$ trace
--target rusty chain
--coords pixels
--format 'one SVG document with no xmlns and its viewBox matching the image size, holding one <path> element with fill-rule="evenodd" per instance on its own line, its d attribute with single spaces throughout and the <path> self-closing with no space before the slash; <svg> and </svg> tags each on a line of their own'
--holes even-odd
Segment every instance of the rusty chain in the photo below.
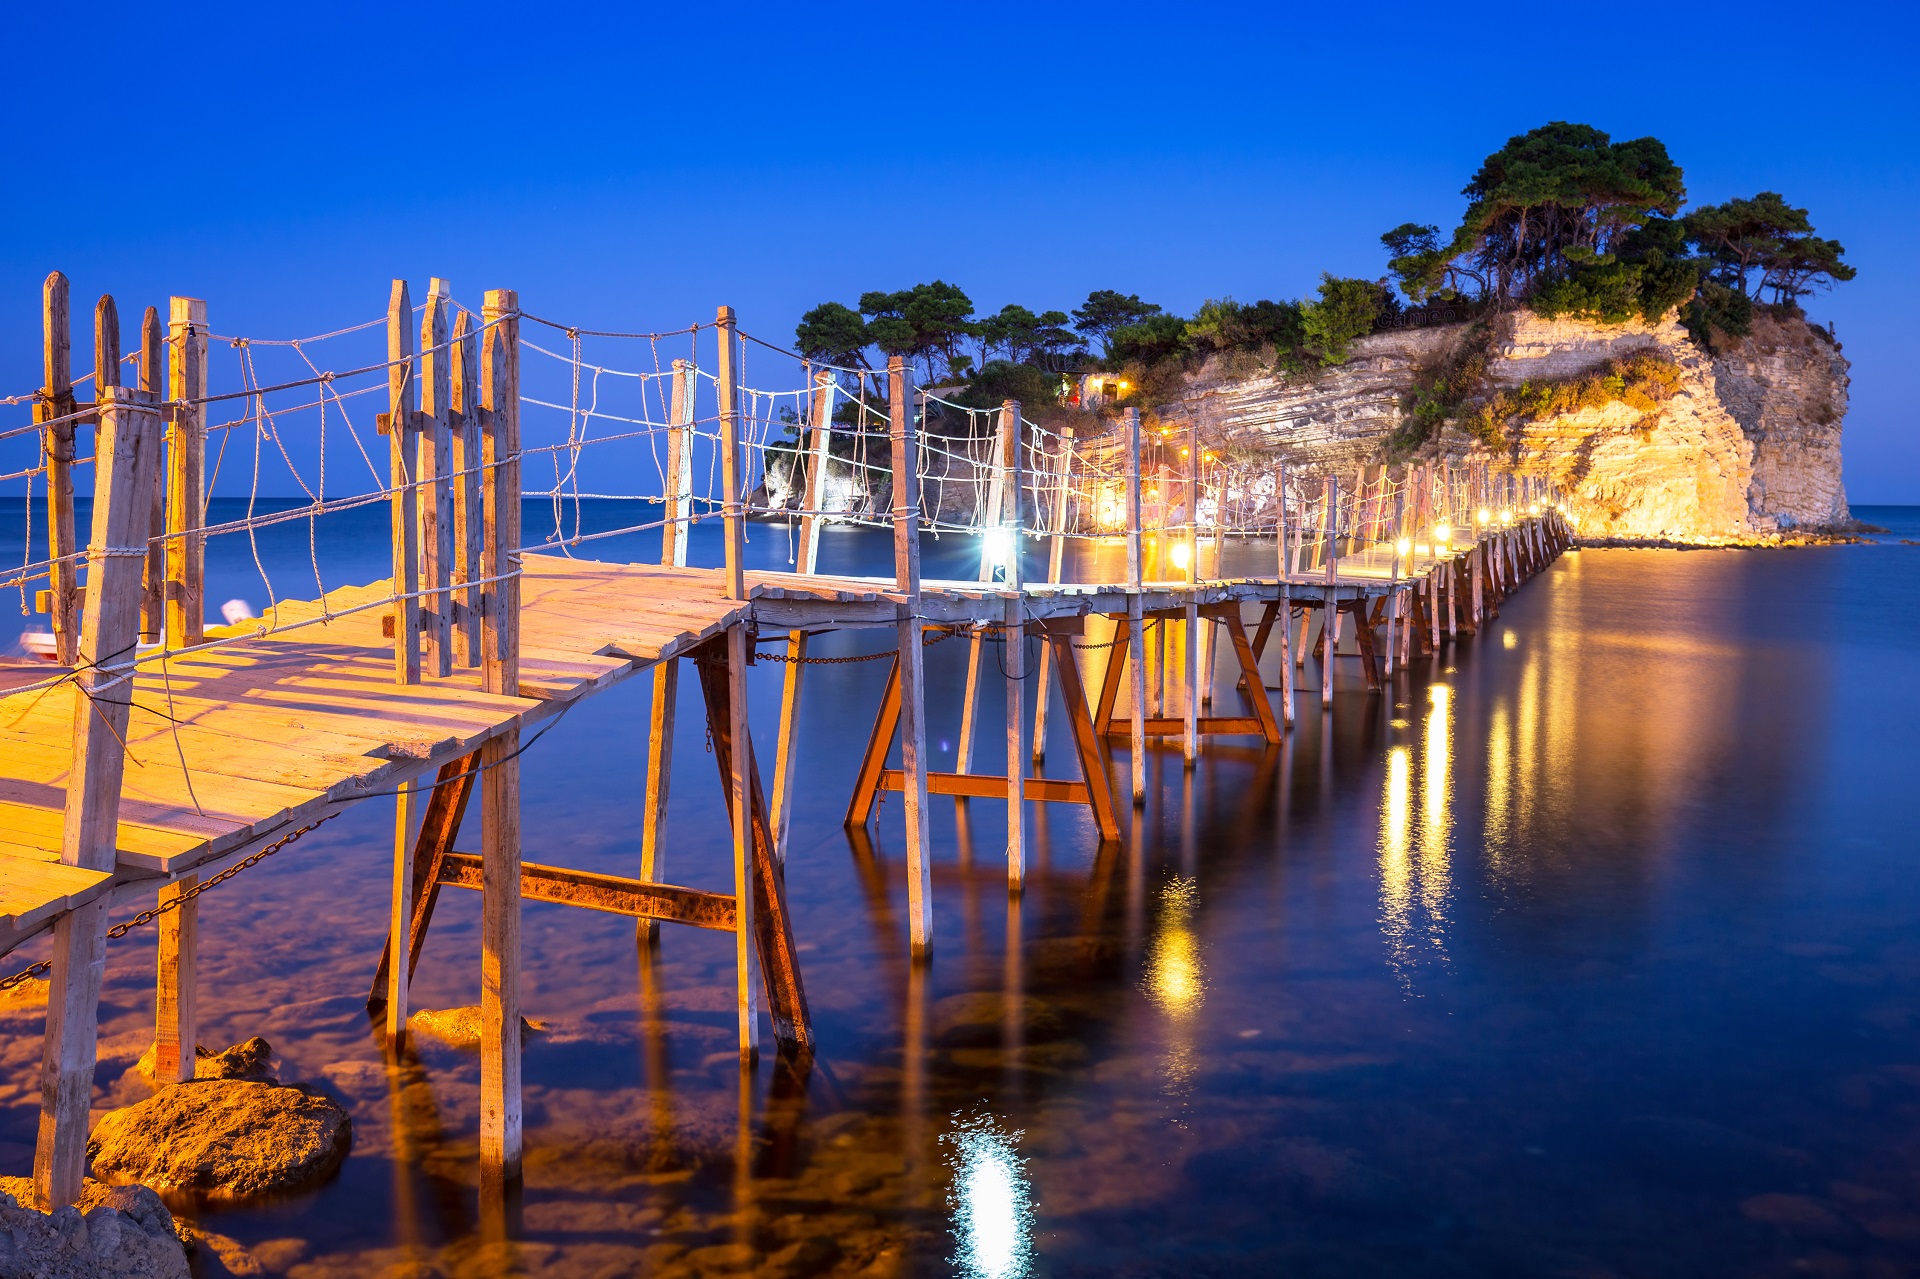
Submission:
<svg viewBox="0 0 1920 1279">
<path fill-rule="evenodd" d="M 170 899 L 160 902 L 153 908 L 140 912 L 131 919 L 109 929 L 106 936 L 111 940 L 118 940 L 134 929 L 145 926 L 282 850 L 339 813 L 329 813 L 316 821 L 291 833 L 260 849 L 229 868 Z M 52 959 L 40 961 L 19 972 L 0 980 L 0 993 L 10 990 L 50 970 L 52 966 Z"/>
</svg>

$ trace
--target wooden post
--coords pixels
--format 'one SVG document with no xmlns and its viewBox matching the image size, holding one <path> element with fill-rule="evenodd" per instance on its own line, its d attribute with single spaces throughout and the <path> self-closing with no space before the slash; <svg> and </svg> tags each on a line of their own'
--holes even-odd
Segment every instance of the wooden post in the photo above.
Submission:
<svg viewBox="0 0 1920 1279">
<path fill-rule="evenodd" d="M 1389 535 L 1392 540 L 1392 550 L 1388 604 L 1388 628 L 1385 666 L 1387 675 L 1391 676 L 1395 667 L 1396 643 L 1398 636 L 1400 601 L 1399 581 L 1404 567 L 1400 543 L 1405 540 L 1405 485 L 1395 488 L 1394 513 Z"/>
<path fill-rule="evenodd" d="M 729 710 L 730 770 L 729 802 L 732 812 L 732 845 L 736 908 L 735 948 L 736 968 L 736 1008 L 738 1017 L 739 1051 L 743 1062 L 750 1062 L 758 1049 L 758 1027 L 753 968 L 755 946 L 754 839 L 751 795 L 753 761 L 747 709 L 747 626 L 741 622 L 727 631 Z"/>
<path fill-rule="evenodd" d="M 56 270 L 48 275 L 43 285 L 44 386 L 34 405 L 35 421 L 43 422 L 42 443 L 46 455 L 49 553 L 49 611 L 59 664 L 70 667 L 77 659 L 79 636 L 77 544 L 74 523 L 73 463 L 76 423 L 71 419 L 76 410 L 72 387 L 68 278 Z"/>
<path fill-rule="evenodd" d="M 1125 410 L 1128 462 L 1126 496 L 1128 597 L 1127 659 L 1130 670 L 1130 743 L 1132 796 L 1135 807 L 1144 806 L 1146 795 L 1145 761 L 1146 743 L 1145 733 L 1146 695 L 1142 545 L 1140 416 L 1137 407 Z"/>
<path fill-rule="evenodd" d="M 390 1051 L 397 1053 L 404 1041 L 409 1010 L 408 999 L 411 974 L 410 957 L 413 945 L 416 832 L 418 825 L 418 779 L 399 783 L 396 796 L 387 970 L 386 1013 L 386 1041 Z"/>
<path fill-rule="evenodd" d="M 97 388 L 96 485 L 88 568 L 92 600 L 82 616 L 74 699 L 72 762 L 66 793 L 61 864 L 112 873 L 116 866 L 118 820 L 133 676 L 112 668 L 133 662 L 138 638 L 144 547 L 140 544 L 150 516 L 150 489 L 162 439 L 156 396 L 108 384 Z M 97 1047 L 97 1005 L 104 967 L 109 898 L 104 896 L 59 917 L 55 925 L 42 1073 L 42 1108 L 34 1167 L 35 1186 L 42 1205 L 49 1210 L 72 1204 L 82 1187 Z"/>
<path fill-rule="evenodd" d="M 1339 526 L 1338 507 L 1340 491 L 1337 477 L 1330 473 L 1323 480 L 1324 509 L 1322 522 L 1325 551 L 1321 657 L 1322 671 L 1322 710 L 1330 713 L 1334 661 L 1338 643 L 1337 571 Z"/>
<path fill-rule="evenodd" d="M 519 1181 L 522 1150 L 520 992 L 520 875 L 519 732 L 516 726 L 487 740 L 481 748 L 483 898 L 480 1171 L 483 1194 Z M 488 429 L 482 446 L 488 472 L 484 495 L 487 525 L 482 572 L 487 581 L 483 626 L 483 688 L 506 697 L 518 697 L 520 518 L 518 303 L 514 290 L 488 290 L 484 299 L 481 384 Z"/>
<path fill-rule="evenodd" d="M 1069 497 L 1068 486 L 1071 482 L 1070 465 L 1074 427 L 1062 427 L 1062 441 L 1059 455 L 1055 462 L 1057 499 L 1052 512 L 1053 530 L 1049 552 L 1049 584 L 1057 584 L 1062 580 Z M 1032 759 L 1037 765 L 1044 760 L 1047 713 L 1050 697 L 1050 680 L 1053 644 L 1041 645 L 1036 682 Z"/>
<path fill-rule="evenodd" d="M 807 632 L 796 628 L 789 635 L 773 787 L 770 817 L 775 859 L 784 866 L 789 845 L 794 773 L 797 756 L 797 722 L 804 685 L 804 672 L 809 643 Z M 815 374 L 810 436 L 796 564 L 798 572 L 809 575 L 816 573 L 822 517 L 817 513 L 824 509 L 835 377 L 830 371 Z"/>
<path fill-rule="evenodd" d="M 670 791 L 673 740 L 676 729 L 679 663 L 676 659 L 654 665 L 640 875 L 643 881 L 660 882 L 664 871 L 664 835 Z M 691 425 L 695 402 L 694 366 L 686 360 L 674 360 L 671 380 L 666 474 L 667 492 L 663 494 L 662 565 L 686 565 L 692 503 L 692 472 Z M 649 943 L 658 936 L 658 921 L 649 918 L 638 921 L 637 934 Z"/>
<path fill-rule="evenodd" d="M 148 538 L 143 585 L 141 640 L 147 643 L 159 643 L 165 628 L 166 482 L 165 466 L 157 464 L 154 468 L 149 504 Z M 165 396 L 165 336 L 157 308 L 148 306 L 143 313 L 137 388 L 161 398 Z"/>
<path fill-rule="evenodd" d="M 900 727 L 906 831 L 911 954 L 917 959 L 931 955 L 931 906 L 930 839 L 927 808 L 924 665 L 920 605 L 921 590 L 915 404 L 909 368 L 902 356 L 889 357 L 888 374 L 892 506 L 896 590 L 906 598 L 896 605 L 897 644 L 902 685 Z"/>
<path fill-rule="evenodd" d="M 739 387 L 736 354 L 736 325 L 734 309 L 729 306 L 719 306 L 717 313 L 717 338 L 719 350 L 716 384 L 718 398 L 723 491 L 723 517 L 725 533 L 725 570 L 726 598 L 745 599 L 743 555 L 744 549 L 742 473 L 740 456 Z"/>
<path fill-rule="evenodd" d="M 416 594 L 419 581 L 419 540 L 417 442 L 415 419 L 416 382 L 414 378 L 410 296 L 406 280 L 392 282 L 387 318 L 389 411 L 385 422 L 390 444 L 390 497 L 392 536 L 392 591 L 394 602 L 394 662 L 396 682 L 403 685 L 419 684 L 421 676 L 421 604 Z"/>
<path fill-rule="evenodd" d="M 484 525 L 482 497 L 482 426 L 479 390 L 479 354 L 470 311 L 461 310 L 455 322 L 451 352 L 451 443 L 454 480 L 453 581 L 464 586 L 452 611 L 455 663 L 465 668 L 481 665 L 480 621 L 484 592 L 479 586 Z"/>
<path fill-rule="evenodd" d="M 1291 582 L 1289 545 L 1290 537 L 1286 503 L 1287 477 L 1286 467 L 1283 461 L 1278 467 L 1276 476 L 1277 522 L 1277 573 L 1278 581 L 1277 618 L 1281 644 L 1280 664 L 1283 698 L 1283 716 L 1286 724 L 1293 724 L 1296 715 L 1294 665 L 1291 652 Z"/>
<path fill-rule="evenodd" d="M 417 503 L 421 519 L 420 564 L 421 589 L 432 593 L 421 601 L 425 667 L 441 678 L 450 676 L 453 668 L 452 621 L 452 568 L 454 559 L 451 418 L 451 363 L 449 343 L 449 287 L 446 280 L 432 277 L 421 323 L 418 383 L 421 406 L 417 459 L 419 482 Z"/>
<path fill-rule="evenodd" d="M 989 476 L 985 526 L 982 531 L 981 554 L 977 580 L 984 584 L 993 581 L 995 568 L 992 551 L 1003 528 L 1002 518 L 1006 485 L 1007 425 L 1004 411 L 995 425 L 993 440 L 994 464 Z M 975 743 L 978 687 L 986 635 L 983 626 L 976 626 L 969 638 L 969 657 L 963 695 L 962 719 L 958 741 L 956 771 L 963 774 L 971 773 Z"/>
<path fill-rule="evenodd" d="M 194 1078 L 197 1065 L 197 899 L 181 899 L 198 884 L 198 875 L 190 873 L 158 890 L 158 905 L 178 900 L 180 904 L 157 920 L 156 1018 L 154 1084 L 185 1082 Z"/>
<path fill-rule="evenodd" d="M 1023 733 L 1025 719 L 1024 702 L 1025 656 L 1023 549 L 1023 465 L 1021 404 L 1009 398 L 1001 407 L 1001 429 L 1004 515 L 1002 525 L 1011 541 L 1005 569 L 1005 585 L 1010 594 L 1005 605 L 1003 630 L 1006 685 L 1007 863 L 1009 891 L 1020 892 L 1024 882 L 1025 808 L 1023 779 L 1026 767 Z"/>
<path fill-rule="evenodd" d="M 205 457 L 206 435 L 204 406 L 197 402 L 207 394 L 208 336 L 206 304 L 203 300 L 183 297 L 169 298 L 169 339 L 168 398 L 173 401 L 167 469 L 168 539 L 166 543 L 166 643 L 169 648 L 191 647 L 204 641 L 204 577 Z"/>
</svg>

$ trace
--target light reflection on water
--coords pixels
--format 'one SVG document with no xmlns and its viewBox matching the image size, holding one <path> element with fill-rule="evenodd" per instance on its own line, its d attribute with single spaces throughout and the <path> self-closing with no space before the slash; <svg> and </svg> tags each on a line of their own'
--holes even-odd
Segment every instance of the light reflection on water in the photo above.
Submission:
<svg viewBox="0 0 1920 1279">
<path fill-rule="evenodd" d="M 1394 745 L 1388 751 L 1385 788 L 1381 799 L 1378 847 L 1381 930 L 1386 942 L 1388 963 L 1407 990 L 1423 954 L 1432 962 L 1446 964 L 1451 886 L 1453 690 L 1445 684 L 1430 685 L 1420 752 L 1420 826 L 1415 832 L 1413 812 L 1413 751 L 1409 745 Z"/>
<path fill-rule="evenodd" d="M 1024 1158 L 1016 1150 L 1023 1131 L 1005 1129 L 996 1117 L 985 1111 L 971 1115 L 956 1115 L 955 1129 L 940 1138 L 952 1175 L 948 1196 L 952 1232 L 959 1247 L 951 1262 L 970 1279 L 1011 1279 L 1028 1274 L 1033 1259 L 1032 1192 Z"/>
</svg>

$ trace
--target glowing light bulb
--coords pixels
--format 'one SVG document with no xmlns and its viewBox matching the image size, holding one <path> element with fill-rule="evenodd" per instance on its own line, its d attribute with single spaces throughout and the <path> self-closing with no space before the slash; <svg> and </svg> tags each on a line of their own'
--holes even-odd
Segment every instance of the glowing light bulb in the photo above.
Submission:
<svg viewBox="0 0 1920 1279">
<path fill-rule="evenodd" d="M 1533 516 L 1537 517 L 1540 513 L 1540 508 L 1538 504 L 1529 504 L 1528 511 L 1529 516 Z"/>
<path fill-rule="evenodd" d="M 1013 536 L 1009 530 L 1002 528 L 994 528 L 987 531 L 984 537 L 984 555 L 988 564 L 997 566 L 1005 563 L 1010 556 L 1013 546 Z"/>
<path fill-rule="evenodd" d="M 1190 567 L 1191 561 L 1191 552 L 1189 546 L 1183 541 L 1173 543 L 1170 552 L 1170 557 L 1173 564 L 1183 571 Z"/>
<path fill-rule="evenodd" d="M 1402 538 L 1395 545 L 1395 551 L 1397 556 L 1404 558 L 1410 555 L 1412 550 L 1413 545 L 1410 539 Z"/>
<path fill-rule="evenodd" d="M 1500 511 L 1500 519 L 1503 524 L 1510 524 L 1513 520 L 1513 511 L 1509 508 Z"/>
<path fill-rule="evenodd" d="M 1448 522 L 1440 522 L 1433 527 L 1432 535 L 1436 543 L 1444 545 L 1451 540 L 1452 529 Z"/>
<path fill-rule="evenodd" d="M 1480 508 L 1477 512 L 1477 521 L 1481 524 L 1488 524 L 1491 520 L 1491 512 L 1486 508 Z"/>
</svg>

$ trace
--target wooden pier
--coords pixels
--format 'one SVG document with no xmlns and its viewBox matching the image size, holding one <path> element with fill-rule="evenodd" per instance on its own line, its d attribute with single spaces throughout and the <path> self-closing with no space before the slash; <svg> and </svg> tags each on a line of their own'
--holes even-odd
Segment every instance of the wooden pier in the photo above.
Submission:
<svg viewBox="0 0 1920 1279">
<path fill-rule="evenodd" d="M 480 313 L 454 312 L 442 280 L 418 309 L 400 281 L 389 299 L 385 388 L 394 574 L 222 628 L 203 620 L 208 378 L 205 304 L 173 298 L 166 333 L 149 310 L 135 387 L 121 386 L 118 323 L 110 298 L 98 307 L 92 401 L 78 399 L 66 349 L 66 284 L 48 278 L 46 371 L 32 429 L 46 450 L 47 556 L 35 568 L 58 648 L 52 664 L 6 668 L 0 695 L 0 954 L 51 930 L 42 1127 L 33 1174 L 45 1205 L 72 1203 L 83 1175 L 109 909 L 147 903 L 160 934 L 156 1076 L 164 1083 L 193 1077 L 196 897 L 217 876 L 278 850 L 354 803 L 391 797 L 396 809 L 390 932 L 369 992 L 396 1046 L 405 1032 L 409 984 L 441 888 L 482 893 L 482 1185 L 510 1185 L 520 1168 L 519 910 L 525 898 L 632 916 L 648 936 L 664 921 L 734 934 L 740 1052 L 752 1057 L 764 1004 L 781 1052 L 810 1053 L 813 1039 L 784 880 L 809 642 L 820 633 L 862 627 L 891 631 L 890 667 L 846 821 L 864 833 L 882 791 L 903 793 L 911 948 L 921 958 L 933 950 L 929 796 L 1007 799 L 1008 889 L 1023 885 L 1027 801 L 1087 805 L 1102 841 L 1120 841 L 1127 780 L 1116 780 L 1111 743 L 1128 742 L 1132 802 L 1144 803 L 1147 739 L 1176 737 L 1190 767 L 1208 735 L 1276 741 L 1299 714 L 1294 670 L 1316 654 L 1325 709 L 1344 644 L 1373 690 L 1449 636 L 1473 633 L 1506 595 L 1565 549 L 1571 529 L 1537 478 L 1380 470 L 1366 499 L 1323 476 L 1316 506 L 1297 504 L 1283 467 L 1273 483 L 1271 575 L 1202 576 L 1199 470 L 1186 480 L 1183 573 L 1148 579 L 1139 414 L 1123 415 L 1125 577 L 1115 581 L 1060 581 L 1069 454 L 1033 457 L 1019 404 L 1000 407 L 993 486 L 980 529 L 1054 539 L 1049 582 L 1025 581 L 1020 555 L 984 556 L 980 581 L 927 581 L 919 570 L 921 498 L 908 483 L 892 487 L 893 576 L 863 579 L 816 572 L 833 391 L 818 380 L 795 572 L 746 571 L 742 538 L 752 490 L 732 311 L 720 309 L 712 423 L 721 462 L 724 564 L 688 565 L 697 371 L 674 365 L 659 563 L 606 563 L 529 551 L 521 532 L 521 310 L 513 292 L 490 292 Z M 522 861 L 517 756 L 572 704 L 646 671 L 654 689 L 642 859 L 632 879 Z M 680 661 L 693 663 L 731 822 L 732 892 L 678 886 L 664 838 Z M 927 768 L 925 644 L 956 636 L 971 643 L 959 771 Z M 1008 715 L 1003 767 L 974 770 L 981 651 L 987 643 L 1003 645 Z M 919 476 L 920 413 L 909 370 L 896 358 L 887 372 L 887 442 L 892 475 Z M 769 783 L 748 729 L 747 667 L 784 661 L 783 705 Z M 95 433 L 93 528 L 76 541 L 72 473 L 82 426 Z M 1077 777 L 1033 776 L 1050 707 L 1067 718 Z M 1036 476 L 1064 476 L 1052 514 L 1033 510 Z M 453 847 L 476 796 L 480 853 Z M 1276 646 L 1282 679 L 1275 701 L 1259 667 Z M 1037 699 L 1025 668 L 1030 638 L 1041 656 Z M 1229 654 L 1227 679 L 1212 670 L 1218 632 Z M 1170 635 L 1183 667 L 1169 680 Z"/>
</svg>

